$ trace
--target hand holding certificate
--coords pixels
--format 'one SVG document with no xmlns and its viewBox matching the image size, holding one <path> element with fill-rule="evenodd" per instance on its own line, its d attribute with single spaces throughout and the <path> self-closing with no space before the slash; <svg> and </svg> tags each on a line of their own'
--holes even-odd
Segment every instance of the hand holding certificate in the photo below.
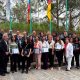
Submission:
<svg viewBox="0 0 80 80">
<path fill-rule="evenodd" d="M 39 54 L 40 53 L 40 49 L 34 49 L 35 53 L 35 54 Z"/>
<path fill-rule="evenodd" d="M 42 48 L 42 53 L 49 52 L 49 49 L 47 48 Z"/>
<path fill-rule="evenodd" d="M 12 50 L 12 54 L 19 54 L 19 52 L 18 48 L 13 48 Z"/>
</svg>

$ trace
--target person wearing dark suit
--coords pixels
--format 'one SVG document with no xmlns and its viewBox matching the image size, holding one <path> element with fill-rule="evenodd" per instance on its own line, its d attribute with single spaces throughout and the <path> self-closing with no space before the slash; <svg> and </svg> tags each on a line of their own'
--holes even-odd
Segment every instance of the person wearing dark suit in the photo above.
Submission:
<svg viewBox="0 0 80 80">
<path fill-rule="evenodd" d="M 0 41 L 2 38 L 3 34 L 0 32 Z"/>
<path fill-rule="evenodd" d="M 73 42 L 74 52 L 74 56 L 76 64 L 76 68 L 79 69 L 79 61 L 80 49 L 79 39 L 80 38 L 76 37 L 74 43 Z"/>
<path fill-rule="evenodd" d="M 8 50 L 8 42 L 7 44 L 8 38 L 8 34 L 6 33 L 4 33 L 1 41 L 0 42 L 0 75 L 5 76 L 5 73 L 7 73 L 7 69 L 8 57 L 8 53 L 9 55 Z"/>
<path fill-rule="evenodd" d="M 21 64 L 22 58 L 21 54 L 22 50 L 22 43 L 23 43 L 22 39 L 22 35 L 19 35 L 19 38 L 16 43 L 17 43 L 19 51 L 18 60 L 18 70 L 22 69 L 21 68 Z"/>
<path fill-rule="evenodd" d="M 19 51 L 18 60 L 18 70 L 22 69 L 21 68 L 21 64 L 20 66 L 21 60 L 21 52 L 22 50 L 21 45 L 20 32 L 21 31 L 17 31 L 16 33 L 15 40 L 18 46 Z"/>
</svg>

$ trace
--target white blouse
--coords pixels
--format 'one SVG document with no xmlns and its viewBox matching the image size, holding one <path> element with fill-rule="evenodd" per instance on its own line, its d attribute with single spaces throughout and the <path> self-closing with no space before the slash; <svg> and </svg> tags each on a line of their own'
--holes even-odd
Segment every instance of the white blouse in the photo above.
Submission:
<svg viewBox="0 0 80 80">
<path fill-rule="evenodd" d="M 55 49 L 64 49 L 64 43 L 61 39 L 61 45 L 59 42 L 55 43 Z"/>
<path fill-rule="evenodd" d="M 59 49 L 58 50 L 62 49 L 62 46 L 58 41 L 55 45 L 55 49 Z"/>
<path fill-rule="evenodd" d="M 52 40 L 50 44 L 49 44 L 48 40 L 47 43 L 50 49 L 52 49 L 54 45 L 55 42 Z"/>
<path fill-rule="evenodd" d="M 49 46 L 47 42 L 48 41 L 44 41 L 43 43 L 42 41 L 42 48 L 49 48 Z"/>
<path fill-rule="evenodd" d="M 43 43 L 42 41 L 42 53 L 50 52 L 49 51 L 49 46 L 47 42 L 48 41 L 44 41 Z"/>
</svg>

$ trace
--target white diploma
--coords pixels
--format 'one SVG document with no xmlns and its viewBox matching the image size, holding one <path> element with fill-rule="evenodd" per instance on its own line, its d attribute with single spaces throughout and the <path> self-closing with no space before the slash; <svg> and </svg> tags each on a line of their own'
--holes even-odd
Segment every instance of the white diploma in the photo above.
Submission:
<svg viewBox="0 0 80 80">
<path fill-rule="evenodd" d="M 12 48 L 12 54 L 19 54 L 19 52 L 18 48 L 14 48 L 13 50 Z"/>
<path fill-rule="evenodd" d="M 49 48 L 42 48 L 42 53 L 49 52 Z"/>
<path fill-rule="evenodd" d="M 35 54 L 39 54 L 40 52 L 40 50 L 39 49 L 35 49 Z"/>
<path fill-rule="evenodd" d="M 63 46 L 59 45 L 55 48 L 58 49 L 62 49 L 62 47 Z"/>
</svg>

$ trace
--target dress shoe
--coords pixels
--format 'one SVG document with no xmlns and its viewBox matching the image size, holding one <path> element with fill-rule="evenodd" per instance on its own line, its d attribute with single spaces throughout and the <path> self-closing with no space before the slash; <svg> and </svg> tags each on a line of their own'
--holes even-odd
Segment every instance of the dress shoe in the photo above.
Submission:
<svg viewBox="0 0 80 80">
<path fill-rule="evenodd" d="M 21 73 L 24 73 L 24 71 L 23 69 Z"/>
<path fill-rule="evenodd" d="M 9 74 L 10 72 L 5 71 L 7 72 L 4 73 Z"/>
<path fill-rule="evenodd" d="M 17 72 L 17 70 L 14 71 Z"/>
<path fill-rule="evenodd" d="M 1 73 L 0 75 L 3 76 L 5 76 L 5 73 Z"/>
<path fill-rule="evenodd" d="M 66 71 L 70 71 L 71 70 L 66 69 Z"/>
<path fill-rule="evenodd" d="M 21 69 L 22 68 L 18 68 L 19 72 Z"/>
<path fill-rule="evenodd" d="M 10 71 L 13 73 L 14 73 L 14 71 Z"/>
<path fill-rule="evenodd" d="M 28 74 L 28 70 L 27 69 L 25 73 Z"/>
<path fill-rule="evenodd" d="M 78 69 L 79 69 L 79 67 L 75 67 Z"/>
</svg>

